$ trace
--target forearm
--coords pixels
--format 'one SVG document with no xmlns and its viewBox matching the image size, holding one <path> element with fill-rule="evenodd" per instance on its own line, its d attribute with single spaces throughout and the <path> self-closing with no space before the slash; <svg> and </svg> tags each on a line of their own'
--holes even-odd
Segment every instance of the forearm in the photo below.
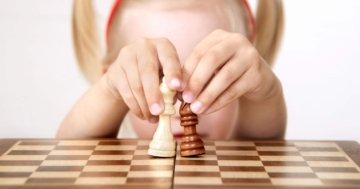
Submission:
<svg viewBox="0 0 360 189">
<path fill-rule="evenodd" d="M 116 137 L 119 129 L 120 124 L 128 111 L 126 104 L 122 100 L 111 93 L 107 86 L 106 76 L 103 76 L 100 80 L 85 93 L 78 101 L 67 115 L 61 124 L 56 136 L 56 137 L 61 138 L 71 138 L 94 137 Z"/>
<path fill-rule="evenodd" d="M 261 101 L 253 101 L 249 100 L 244 97 L 240 98 L 240 116 L 239 120 L 240 124 L 237 128 L 236 134 L 239 138 L 262 139 L 283 139 L 285 134 L 287 117 L 286 106 L 283 93 L 282 87 L 280 81 L 277 80 L 277 84 L 273 92 L 270 97 Z"/>
</svg>

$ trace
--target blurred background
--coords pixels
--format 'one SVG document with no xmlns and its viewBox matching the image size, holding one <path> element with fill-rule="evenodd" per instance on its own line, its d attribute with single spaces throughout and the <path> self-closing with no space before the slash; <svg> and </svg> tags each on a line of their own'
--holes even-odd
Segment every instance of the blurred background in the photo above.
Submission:
<svg viewBox="0 0 360 189">
<path fill-rule="evenodd" d="M 275 66 L 274 71 L 283 83 L 288 110 L 288 126 L 286 139 L 341 140 L 356 140 L 360 142 L 360 13 L 360 0 L 348 0 L 344 1 L 336 0 L 304 0 L 300 1 L 290 0 L 284 0 L 286 24 L 283 44 Z M 24 1 L 0 0 L 0 138 L 53 138 L 61 121 L 79 97 L 90 87 L 81 74 L 76 64 L 71 39 L 71 14 L 72 0 L 40 0 Z M 105 25 L 113 0 L 95 0 L 99 29 L 102 39 L 104 36 Z M 249 0 L 250 4 L 254 8 L 257 0 Z"/>
</svg>

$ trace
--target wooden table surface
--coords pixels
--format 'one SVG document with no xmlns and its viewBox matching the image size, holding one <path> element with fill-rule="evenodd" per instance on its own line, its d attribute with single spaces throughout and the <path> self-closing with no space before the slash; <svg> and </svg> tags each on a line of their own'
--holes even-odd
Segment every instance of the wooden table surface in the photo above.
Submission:
<svg viewBox="0 0 360 189">
<path fill-rule="evenodd" d="M 308 188 L 360 188 L 360 145 L 354 141 L 236 141 L 205 140 L 206 155 L 193 157 L 181 157 L 178 150 L 175 158 L 160 158 L 149 156 L 147 152 L 150 140 L 132 139 L 78 139 L 68 140 L 46 139 L 0 139 L 0 188 L 144 188 L 148 189 L 155 188 Z"/>
</svg>

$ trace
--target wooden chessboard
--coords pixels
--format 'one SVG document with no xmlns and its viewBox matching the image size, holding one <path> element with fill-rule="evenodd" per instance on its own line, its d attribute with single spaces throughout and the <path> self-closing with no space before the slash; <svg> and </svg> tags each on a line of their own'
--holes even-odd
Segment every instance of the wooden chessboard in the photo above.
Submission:
<svg viewBox="0 0 360 189">
<path fill-rule="evenodd" d="M 2 139 L 0 143 L 0 188 L 130 188 L 276 188 L 360 188 L 360 146 L 357 142 L 345 141 L 205 141 L 206 154 L 195 157 L 181 157 L 178 150 L 176 158 L 160 158 L 152 157 L 147 154 L 149 140 L 112 139 L 86 140 L 20 140 Z"/>
</svg>

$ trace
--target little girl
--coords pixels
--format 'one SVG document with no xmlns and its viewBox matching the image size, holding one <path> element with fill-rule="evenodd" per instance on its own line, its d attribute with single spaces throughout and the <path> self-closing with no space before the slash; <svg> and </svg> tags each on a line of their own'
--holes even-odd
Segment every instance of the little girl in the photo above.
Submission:
<svg viewBox="0 0 360 189">
<path fill-rule="evenodd" d="M 191 110 L 199 116 L 198 132 L 203 138 L 220 139 L 230 138 L 243 139 L 280 139 L 284 137 L 286 125 L 286 110 L 281 83 L 271 70 L 281 39 L 283 27 L 283 13 L 281 0 L 259 0 L 255 22 L 246 0 L 183 0 L 179 1 L 159 0 L 116 0 L 109 19 L 107 29 L 107 46 L 105 56 L 102 60 L 97 35 L 91 0 L 75 0 L 73 12 L 73 37 L 77 59 L 82 70 L 87 79 L 94 84 L 77 102 L 62 122 L 57 134 L 58 138 L 97 137 L 117 137 L 120 129 L 119 137 L 129 138 L 134 137 L 151 139 L 156 129 L 158 118 L 165 106 L 159 88 L 160 78 L 165 76 L 168 86 L 177 92 L 174 101 L 177 111 L 182 100 L 191 104 Z M 171 120 L 174 137 L 181 137 L 183 129 L 180 125 L 178 112 Z"/>
</svg>

